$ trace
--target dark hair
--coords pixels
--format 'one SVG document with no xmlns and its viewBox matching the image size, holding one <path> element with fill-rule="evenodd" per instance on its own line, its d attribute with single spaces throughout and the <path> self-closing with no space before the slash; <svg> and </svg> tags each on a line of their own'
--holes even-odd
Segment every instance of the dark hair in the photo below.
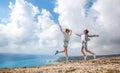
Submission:
<svg viewBox="0 0 120 73">
<path fill-rule="evenodd" d="M 69 32 L 71 31 L 67 28 L 66 27 L 65 32 Z"/>
<path fill-rule="evenodd" d="M 88 28 L 87 30 L 86 28 L 84 31 L 85 34 L 88 34 L 89 32 Z"/>
</svg>

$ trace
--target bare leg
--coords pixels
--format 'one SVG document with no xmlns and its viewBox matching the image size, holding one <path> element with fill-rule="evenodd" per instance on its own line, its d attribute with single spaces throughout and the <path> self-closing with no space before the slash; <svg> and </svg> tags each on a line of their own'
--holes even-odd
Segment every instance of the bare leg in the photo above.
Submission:
<svg viewBox="0 0 120 73">
<path fill-rule="evenodd" d="M 68 57 L 68 55 L 67 46 L 64 46 L 66 57 L 67 59 Z"/>
<path fill-rule="evenodd" d="M 87 50 L 85 51 L 89 53 L 93 55 L 95 54 L 89 50 Z"/>
<path fill-rule="evenodd" d="M 81 49 L 81 51 L 84 57 L 85 56 L 87 55 L 85 54 L 83 49 Z"/>
<path fill-rule="evenodd" d="M 64 50 L 59 51 L 59 53 L 61 53 L 65 52 L 65 48 Z"/>
<path fill-rule="evenodd" d="M 94 53 L 89 50 L 87 50 L 85 51 L 93 55 L 94 59 L 96 59 L 96 57 Z"/>
<path fill-rule="evenodd" d="M 83 49 L 81 49 L 81 51 L 83 55 L 85 62 L 86 60 L 87 57 L 86 54 L 85 54 Z"/>
<path fill-rule="evenodd" d="M 64 50 L 58 52 L 61 53 L 65 53 L 67 59 L 68 57 L 67 46 L 64 46 Z"/>
</svg>

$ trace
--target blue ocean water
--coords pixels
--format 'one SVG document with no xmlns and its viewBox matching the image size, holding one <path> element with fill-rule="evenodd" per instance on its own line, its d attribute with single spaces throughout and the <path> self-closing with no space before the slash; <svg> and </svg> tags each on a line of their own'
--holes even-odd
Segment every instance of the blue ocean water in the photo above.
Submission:
<svg viewBox="0 0 120 73">
<path fill-rule="evenodd" d="M 16 54 L 0 54 L 0 68 L 7 68 L 22 67 L 37 66 L 41 66 L 49 64 L 55 64 L 58 63 L 53 61 L 55 60 L 59 57 L 53 56 L 39 55 L 30 55 Z"/>
</svg>

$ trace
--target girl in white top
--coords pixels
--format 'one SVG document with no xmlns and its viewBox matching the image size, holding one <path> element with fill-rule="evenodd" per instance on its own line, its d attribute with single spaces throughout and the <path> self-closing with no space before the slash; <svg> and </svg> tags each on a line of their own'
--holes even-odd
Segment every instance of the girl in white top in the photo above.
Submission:
<svg viewBox="0 0 120 73">
<path fill-rule="evenodd" d="M 84 48 L 85 50 L 85 51 L 93 55 L 94 59 L 96 58 L 95 54 L 89 50 L 88 50 L 87 46 L 87 42 L 90 40 L 89 37 L 99 37 L 99 35 L 88 35 L 89 32 L 86 28 L 83 32 L 83 34 L 79 35 L 80 34 L 75 34 L 81 38 L 82 46 L 82 47 L 81 51 L 84 57 L 84 59 L 85 61 L 87 57 L 85 53 L 84 52 Z"/>
<path fill-rule="evenodd" d="M 72 35 L 72 30 L 66 28 L 65 31 L 63 31 L 61 26 L 59 24 L 60 29 L 64 36 L 64 46 L 63 44 L 64 48 L 64 49 L 60 51 L 57 50 L 55 53 L 55 55 L 59 53 L 65 53 L 66 55 L 66 57 L 67 61 L 71 61 L 70 60 L 68 57 L 68 51 L 67 50 L 70 39 L 71 33 Z"/>
</svg>

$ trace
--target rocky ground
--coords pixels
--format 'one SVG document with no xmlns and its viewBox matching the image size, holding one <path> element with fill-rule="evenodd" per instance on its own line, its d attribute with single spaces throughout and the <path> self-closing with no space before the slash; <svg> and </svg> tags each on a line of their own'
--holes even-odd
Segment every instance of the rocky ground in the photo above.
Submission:
<svg viewBox="0 0 120 73">
<path fill-rule="evenodd" d="M 60 64 L 53 65 L 49 65 L 38 67 L 31 67 L 15 68 L 4 68 L 0 69 L 0 73 L 120 73 L 120 57 L 114 57 L 108 58 L 102 57 L 104 58 L 100 58 L 93 60 L 88 60 L 86 61 L 82 60 L 69 62 L 65 62 Z"/>
</svg>

